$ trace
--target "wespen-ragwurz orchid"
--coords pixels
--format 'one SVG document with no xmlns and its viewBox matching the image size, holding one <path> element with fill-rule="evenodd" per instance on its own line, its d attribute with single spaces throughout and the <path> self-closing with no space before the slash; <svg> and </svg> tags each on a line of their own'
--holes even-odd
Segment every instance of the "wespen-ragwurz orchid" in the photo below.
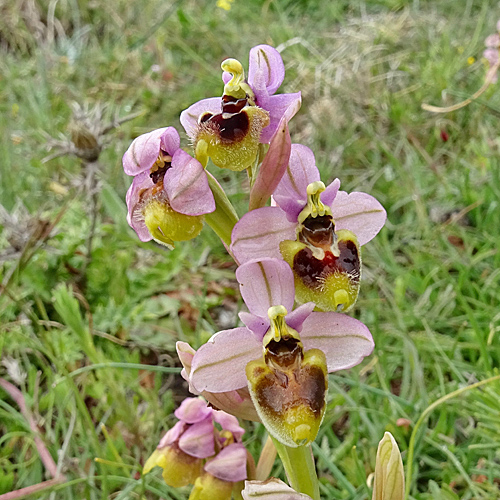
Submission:
<svg viewBox="0 0 500 500">
<path fill-rule="evenodd" d="M 349 194 L 339 190 L 340 182 L 337 178 L 326 188 L 321 181 L 312 151 L 304 146 L 293 143 L 288 167 L 273 196 L 277 206 L 259 208 L 245 214 L 233 229 L 231 251 L 239 263 L 266 257 L 282 258 L 290 264 L 294 273 L 297 298 L 299 302 L 313 301 L 321 311 L 347 311 L 355 302 L 358 294 L 361 269 L 360 247 L 372 239 L 384 225 L 387 213 L 378 201 L 367 193 L 355 192 Z"/>
<path fill-rule="evenodd" d="M 196 157 L 205 165 L 209 156 L 218 167 L 239 171 L 250 167 L 257 158 L 260 143 L 269 143 L 274 135 L 283 116 L 289 121 L 300 107 L 301 97 L 299 93 L 273 95 L 283 82 L 285 71 L 283 62 L 278 51 L 267 45 L 259 45 L 250 50 L 248 79 L 246 79 L 243 67 L 240 62 L 234 59 L 228 59 L 222 62 L 224 87 L 223 96 L 201 100 L 182 112 L 180 119 L 188 135 L 193 139 Z"/>
<path fill-rule="evenodd" d="M 295 295 L 293 274 L 288 264 L 281 259 L 263 259 L 242 264 L 236 271 L 241 293 L 250 312 L 240 312 L 240 318 L 245 326 L 219 332 L 197 351 L 191 361 L 189 382 L 197 392 L 224 393 L 248 387 L 258 415 L 274 438 L 291 447 L 309 443 L 315 438 L 324 413 L 327 384 L 327 373 L 354 366 L 373 351 L 373 340 L 366 326 L 357 320 L 338 313 L 330 312 L 321 313 L 313 312 L 314 303 L 306 303 L 292 311 Z"/>
<path fill-rule="evenodd" d="M 203 215 L 215 211 L 214 198 L 210 189 L 204 168 L 198 161 L 181 149 L 179 135 L 173 127 L 166 127 L 137 137 L 123 156 L 123 165 L 125 173 L 135 177 L 126 195 L 128 211 L 127 221 L 142 241 L 154 240 L 171 248 L 175 241 L 184 241 L 196 237 L 201 231 L 203 224 Z"/>
<path fill-rule="evenodd" d="M 230 500 L 233 484 L 247 478 L 247 453 L 241 439 L 245 431 L 240 427 L 236 418 L 222 411 L 217 411 L 208 407 L 206 402 L 200 398 L 189 398 L 184 400 L 174 414 L 180 420 L 163 437 L 157 448 L 145 463 L 143 474 L 148 473 L 154 466 L 160 466 L 163 470 L 163 478 L 168 485 L 177 487 L 195 484 L 189 499 L 197 500 L 204 499 Z M 214 425 L 219 424 L 221 431 Z"/>
</svg>

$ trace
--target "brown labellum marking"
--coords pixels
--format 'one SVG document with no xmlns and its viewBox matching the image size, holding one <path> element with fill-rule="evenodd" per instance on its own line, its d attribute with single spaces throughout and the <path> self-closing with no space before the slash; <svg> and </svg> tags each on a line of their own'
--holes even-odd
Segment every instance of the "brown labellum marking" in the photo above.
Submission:
<svg viewBox="0 0 500 500">
<path fill-rule="evenodd" d="M 273 370 L 267 373 L 259 382 L 255 390 L 259 405 L 277 418 L 278 418 L 289 410 L 303 405 L 308 406 L 317 417 L 321 414 L 324 404 L 326 387 L 325 376 L 320 367 L 314 366 L 306 365 L 294 370 L 286 371 Z"/>
<path fill-rule="evenodd" d="M 308 248 L 301 250 L 295 255 L 292 268 L 305 285 L 313 289 L 317 289 L 321 288 L 326 277 L 330 274 L 338 272 L 348 274 L 351 280 L 355 283 L 359 283 L 360 273 L 360 260 L 358 250 L 355 243 L 352 240 L 338 241 L 339 257 L 335 257 L 331 251 L 325 251 L 325 257 L 321 260 L 314 257 L 312 251 Z"/>
</svg>

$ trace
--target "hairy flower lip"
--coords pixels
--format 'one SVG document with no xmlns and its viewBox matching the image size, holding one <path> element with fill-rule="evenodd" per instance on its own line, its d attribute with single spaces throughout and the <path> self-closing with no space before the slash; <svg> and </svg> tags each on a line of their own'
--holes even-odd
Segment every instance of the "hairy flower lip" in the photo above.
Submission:
<svg viewBox="0 0 500 500">
<path fill-rule="evenodd" d="M 300 144 L 293 144 L 288 167 L 273 195 L 276 206 L 260 208 L 246 213 L 235 226 L 232 233 L 231 251 L 239 263 L 266 257 L 282 258 L 279 248 L 280 242 L 284 240 L 295 240 L 299 215 L 307 203 L 307 185 L 319 181 L 319 172 L 315 165 L 314 155 L 310 149 Z M 345 229 L 349 230 L 357 236 L 360 245 L 367 244 L 380 230 L 386 221 L 386 213 L 383 207 L 374 197 L 362 192 L 347 193 L 339 190 L 340 181 L 336 179 L 320 194 L 321 203 L 331 208 L 336 230 Z"/>
<path fill-rule="evenodd" d="M 245 369 L 248 362 L 261 358 L 263 351 L 262 341 L 265 333 L 269 328 L 269 319 L 263 316 L 263 312 L 276 305 L 282 305 L 291 311 L 295 295 L 292 272 L 286 261 L 275 259 L 264 259 L 246 263 L 238 268 L 237 276 L 244 301 L 249 309 L 249 313 L 242 313 L 241 318 L 247 326 L 218 332 L 194 354 L 190 369 L 189 380 L 194 390 L 198 392 L 223 393 L 244 388 L 247 384 Z M 317 348 L 326 354 L 328 372 L 349 368 L 356 365 L 373 350 L 373 340 L 367 327 L 357 320 L 341 314 L 332 312 L 320 313 L 311 312 L 315 305 L 311 303 L 301 306 L 287 315 L 285 319 L 289 326 L 299 332 L 305 350 Z"/>
<path fill-rule="evenodd" d="M 249 60 L 248 83 L 255 95 L 256 104 L 270 114 L 270 124 L 262 130 L 260 139 L 261 143 L 269 143 L 277 129 L 281 118 L 289 109 L 294 110 L 287 119 L 291 119 L 300 106 L 296 105 L 301 101 L 301 92 L 274 95 L 283 82 L 285 71 L 282 59 L 278 51 L 269 45 L 258 45 L 250 50 Z M 206 112 L 215 115 L 221 113 L 221 97 L 215 97 L 201 100 L 192 105 L 181 113 L 180 121 L 189 137 L 195 138 L 200 116 Z M 230 73 L 224 72 L 222 78 L 225 85 L 233 77 Z"/>
</svg>

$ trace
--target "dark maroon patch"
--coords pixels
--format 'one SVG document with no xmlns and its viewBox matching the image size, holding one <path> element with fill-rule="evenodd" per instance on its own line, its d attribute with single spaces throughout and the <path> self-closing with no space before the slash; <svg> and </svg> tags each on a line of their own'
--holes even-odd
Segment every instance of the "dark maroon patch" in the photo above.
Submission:
<svg viewBox="0 0 500 500">
<path fill-rule="evenodd" d="M 165 163 L 163 167 L 159 167 L 156 171 L 150 173 L 150 177 L 152 181 L 155 185 L 163 181 L 165 174 L 170 167 L 171 169 L 171 163 L 169 162 Z"/>
<path fill-rule="evenodd" d="M 248 132 L 250 123 L 247 115 L 244 111 L 239 113 L 236 113 L 226 118 L 223 117 L 223 114 L 218 114 L 211 117 L 207 122 L 216 125 L 219 130 L 220 138 L 228 142 L 237 142 L 242 140 Z"/>
<path fill-rule="evenodd" d="M 325 252 L 325 257 L 321 260 L 314 257 L 312 251 L 308 248 L 301 250 L 295 255 L 293 263 L 293 270 L 306 286 L 315 289 L 322 287 L 322 279 L 336 271 L 350 274 L 351 279 L 356 283 L 359 282 L 359 276 L 360 262 L 358 250 L 354 242 L 350 240 L 345 241 L 339 241 L 338 245 L 340 253 L 339 257 L 335 257 L 330 251 Z"/>
<path fill-rule="evenodd" d="M 212 113 L 206 112 L 199 117 L 199 123 L 203 123 L 209 120 L 213 115 Z"/>
<path fill-rule="evenodd" d="M 224 95 L 222 99 L 222 113 L 239 113 L 248 103 L 248 98 L 237 99 L 231 96 Z"/>
</svg>

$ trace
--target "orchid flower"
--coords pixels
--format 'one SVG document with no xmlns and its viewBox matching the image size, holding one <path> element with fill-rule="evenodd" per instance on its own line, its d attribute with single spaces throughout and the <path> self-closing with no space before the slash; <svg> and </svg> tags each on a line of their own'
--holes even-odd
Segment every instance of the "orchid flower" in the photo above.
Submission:
<svg viewBox="0 0 500 500">
<path fill-rule="evenodd" d="M 147 473 L 157 465 L 163 468 L 163 479 L 169 486 L 178 487 L 195 484 L 190 498 L 204 498 L 203 491 L 216 492 L 217 498 L 230 500 L 233 483 L 246 479 L 247 475 L 246 469 L 247 453 L 241 439 L 245 431 L 239 426 L 237 418 L 222 411 L 212 410 L 202 398 L 187 398 L 174 413 L 179 420 L 164 436 L 155 451 L 148 459 L 144 467 L 143 474 Z M 215 422 L 222 428 L 221 432 L 214 426 Z"/>
<path fill-rule="evenodd" d="M 201 164 L 180 148 L 180 138 L 174 127 L 166 127 L 137 137 L 123 156 L 123 165 L 125 173 L 135 177 L 127 193 L 126 199 L 128 210 L 127 221 L 142 241 L 154 240 L 172 249 L 175 242 L 192 239 L 200 233 L 203 225 L 203 215 L 215 211 L 215 201 L 209 186 L 205 170 Z"/>
<path fill-rule="evenodd" d="M 290 264 L 294 273 L 297 298 L 299 302 L 313 301 L 320 310 L 347 311 L 355 302 L 358 294 L 361 270 L 361 260 L 359 247 L 372 239 L 384 225 L 387 213 L 378 201 L 367 193 L 355 192 L 349 194 L 339 190 L 340 182 L 337 178 L 327 187 L 321 182 L 313 153 L 308 147 L 293 143 L 288 167 L 273 195 L 276 206 L 260 208 L 246 213 L 233 229 L 231 251 L 239 263 L 266 257 L 282 258 Z"/>
<path fill-rule="evenodd" d="M 222 62 L 224 89 L 222 98 L 217 97 L 200 100 L 181 113 L 180 120 L 188 135 L 193 140 L 197 158 L 205 165 L 209 156 L 215 165 L 237 171 L 250 167 L 258 157 L 260 143 L 269 143 L 277 130 L 281 119 L 285 116 L 287 122 L 292 118 L 300 107 L 301 99 L 300 93 L 273 95 L 283 82 L 285 71 L 283 62 L 278 51 L 267 45 L 259 45 L 250 50 L 248 80 L 246 79 L 242 64 L 234 59 L 227 59 Z"/>
<path fill-rule="evenodd" d="M 355 366 L 373 350 L 373 340 L 367 327 L 357 320 L 334 312 L 318 313 L 313 311 L 315 305 L 309 302 L 293 310 L 295 293 L 293 274 L 288 264 L 280 259 L 263 259 L 242 264 L 236 271 L 242 297 L 250 312 L 240 312 L 239 316 L 245 326 L 218 332 L 194 354 L 187 371 L 192 388 L 199 393 L 228 393 L 248 388 L 257 412 L 269 432 L 278 440 L 287 446 L 294 447 L 311 442 L 315 437 L 324 414 L 327 383 L 327 373 Z"/>
</svg>

